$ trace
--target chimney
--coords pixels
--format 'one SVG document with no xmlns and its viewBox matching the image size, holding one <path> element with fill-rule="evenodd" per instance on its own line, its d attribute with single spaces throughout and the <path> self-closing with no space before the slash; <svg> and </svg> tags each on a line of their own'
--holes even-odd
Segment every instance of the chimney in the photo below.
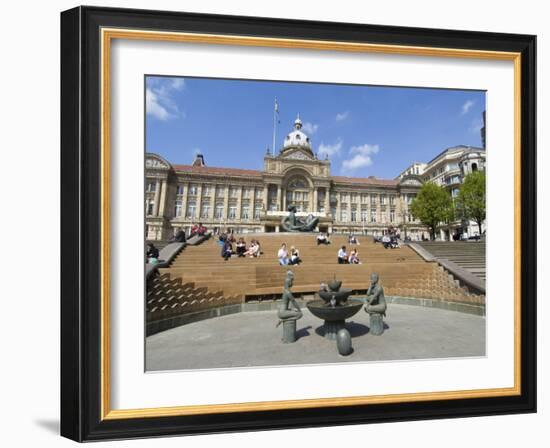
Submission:
<svg viewBox="0 0 550 448">
<path fill-rule="evenodd" d="M 195 158 L 192 164 L 194 166 L 205 166 L 204 158 L 202 154 L 201 153 L 197 153 L 195 156 Z"/>
</svg>

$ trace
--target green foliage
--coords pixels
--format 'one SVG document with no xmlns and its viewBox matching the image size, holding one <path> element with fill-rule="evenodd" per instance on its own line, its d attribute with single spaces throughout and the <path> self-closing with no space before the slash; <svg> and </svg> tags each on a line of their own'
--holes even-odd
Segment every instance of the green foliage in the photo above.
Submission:
<svg viewBox="0 0 550 448">
<path fill-rule="evenodd" d="M 485 172 L 481 171 L 476 171 L 469 174 L 465 177 L 457 198 L 457 207 L 461 214 L 464 218 L 474 220 L 478 225 L 479 229 L 479 233 L 481 236 L 481 226 L 486 217 L 486 181 Z"/>
<path fill-rule="evenodd" d="M 422 187 L 416 197 L 412 202 L 410 206 L 410 210 L 414 217 L 430 228 L 431 238 L 435 239 L 435 232 L 437 225 L 441 222 L 448 222 L 454 218 L 454 206 L 450 194 L 442 187 L 430 182 L 426 182 Z"/>
</svg>

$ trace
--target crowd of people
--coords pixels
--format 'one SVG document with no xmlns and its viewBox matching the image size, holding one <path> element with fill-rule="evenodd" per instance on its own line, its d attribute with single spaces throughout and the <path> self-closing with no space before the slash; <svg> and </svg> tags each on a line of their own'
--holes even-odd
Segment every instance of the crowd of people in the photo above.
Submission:
<svg viewBox="0 0 550 448">
<path fill-rule="evenodd" d="M 401 247 L 400 239 L 401 241 L 400 235 L 397 229 L 390 227 L 386 233 L 381 237 L 375 237 L 374 240 L 376 242 L 382 243 L 385 249 L 395 249 Z"/>
<path fill-rule="evenodd" d="M 248 246 L 243 236 L 236 241 L 233 232 L 224 232 L 219 235 L 219 241 L 222 247 L 221 252 L 221 257 L 227 261 L 234 255 L 241 258 L 246 257 L 254 258 L 258 257 L 262 254 L 260 242 L 256 239 L 252 239 Z M 233 246 L 235 243 L 235 249 Z"/>
<path fill-rule="evenodd" d="M 243 236 L 237 239 L 232 231 L 221 231 L 221 229 L 214 229 L 218 237 L 218 242 L 221 246 L 221 256 L 226 261 L 234 256 L 240 258 L 250 257 L 251 258 L 259 257 L 262 253 L 260 242 L 256 239 L 252 239 L 248 245 Z M 302 261 L 298 248 L 291 246 L 289 250 L 284 242 L 279 249 L 277 254 L 277 258 L 280 265 L 284 266 L 289 265 L 299 265 Z M 380 237 L 374 237 L 374 243 L 380 243 L 387 249 L 393 249 L 401 247 L 401 240 L 399 232 L 396 228 L 391 227 Z M 187 239 L 196 235 L 203 236 L 207 234 L 207 228 L 201 223 L 193 224 L 188 237 L 183 227 L 176 232 L 171 242 L 181 242 L 185 243 Z M 341 246 L 338 251 L 337 258 L 339 264 L 361 264 L 358 251 L 355 247 L 348 253 L 346 246 Z M 158 263 L 159 251 L 152 243 L 148 243 L 148 247 L 146 257 L 148 263 Z M 316 241 L 317 245 L 330 245 L 331 243 L 329 234 L 325 232 L 320 232 L 316 237 Z M 351 232 L 348 236 L 348 243 L 351 247 L 360 245 L 359 239 Z"/>
</svg>

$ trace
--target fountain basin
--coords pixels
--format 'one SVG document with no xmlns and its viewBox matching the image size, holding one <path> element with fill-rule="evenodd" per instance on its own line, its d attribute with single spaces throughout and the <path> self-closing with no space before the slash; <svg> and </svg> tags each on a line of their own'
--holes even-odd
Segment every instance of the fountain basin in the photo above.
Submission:
<svg viewBox="0 0 550 448">
<path fill-rule="evenodd" d="M 323 329 L 325 338 L 332 340 L 336 340 L 336 336 L 339 330 L 345 327 L 345 320 L 356 314 L 363 307 L 363 302 L 358 300 L 350 299 L 345 302 L 334 307 L 326 303 L 322 300 L 314 300 L 307 303 L 306 305 L 312 314 L 324 321 Z"/>
<path fill-rule="evenodd" d="M 341 304 L 347 300 L 352 291 L 351 289 L 343 289 L 335 291 L 319 291 L 319 296 L 328 304 L 334 296 L 337 305 Z"/>
</svg>

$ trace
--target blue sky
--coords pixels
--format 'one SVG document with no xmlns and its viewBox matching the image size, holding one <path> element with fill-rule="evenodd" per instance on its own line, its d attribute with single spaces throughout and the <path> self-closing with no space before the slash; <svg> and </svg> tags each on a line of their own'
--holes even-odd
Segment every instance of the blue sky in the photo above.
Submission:
<svg viewBox="0 0 550 448">
<path fill-rule="evenodd" d="M 274 103 L 276 97 L 279 105 L 279 119 L 276 148 L 278 153 L 286 134 L 292 130 L 294 120 L 298 112 L 315 150 L 324 159 L 327 154 L 331 162 L 331 174 L 361 177 L 393 178 L 414 161 L 427 162 L 444 149 L 459 144 L 481 146 L 480 129 L 482 125 L 482 112 L 485 108 L 485 91 L 475 91 L 342 85 L 191 78 L 152 77 L 146 78 L 146 151 L 160 154 L 173 164 L 190 164 L 198 150 L 203 154 L 207 165 L 239 168 L 262 169 L 266 147 L 272 147 Z"/>
</svg>

